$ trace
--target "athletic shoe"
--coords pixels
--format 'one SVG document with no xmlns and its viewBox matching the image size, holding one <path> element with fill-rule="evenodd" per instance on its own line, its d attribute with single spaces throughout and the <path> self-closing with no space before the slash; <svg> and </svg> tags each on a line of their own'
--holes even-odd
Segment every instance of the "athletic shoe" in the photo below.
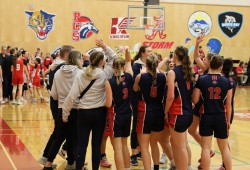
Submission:
<svg viewBox="0 0 250 170">
<path fill-rule="evenodd" d="M 11 104 L 15 105 L 16 104 L 16 100 L 13 99 L 11 102 Z"/>
<path fill-rule="evenodd" d="M 170 165 L 170 168 L 167 170 L 176 170 L 176 167 L 174 165 Z"/>
<path fill-rule="evenodd" d="M 36 98 L 32 98 L 31 103 L 36 103 L 37 101 L 37 99 Z"/>
<path fill-rule="evenodd" d="M 43 97 L 40 97 L 41 102 L 44 102 L 45 101 Z"/>
<path fill-rule="evenodd" d="M 158 163 L 163 164 L 167 163 L 167 157 L 165 153 L 163 153 L 160 159 L 160 162 Z"/>
<path fill-rule="evenodd" d="M 215 151 L 211 150 L 210 153 L 210 158 L 211 158 L 215 155 Z M 201 163 L 201 158 L 197 161 L 200 163 Z"/>
<path fill-rule="evenodd" d="M 45 165 L 47 161 L 47 158 L 42 156 L 42 157 L 39 158 L 38 163 L 43 164 L 41 165 Z M 56 168 L 57 166 L 58 165 L 53 163 L 52 166 L 52 168 Z"/>
<path fill-rule="evenodd" d="M 137 155 L 136 153 L 137 160 L 142 160 L 142 156 L 140 151 Z"/>
<path fill-rule="evenodd" d="M 64 159 L 66 159 L 66 154 L 67 154 L 66 150 L 61 149 L 58 151 L 58 155 L 59 155 Z"/>
<path fill-rule="evenodd" d="M 65 170 L 75 170 L 76 168 L 76 163 L 75 162 L 71 165 L 70 165 L 67 163 L 65 167 Z"/>
<path fill-rule="evenodd" d="M 16 104 L 19 105 L 23 105 L 23 104 L 19 99 Z"/>
<path fill-rule="evenodd" d="M 100 160 L 100 166 L 109 168 L 110 167 L 113 165 L 108 161 L 109 160 L 105 157 L 101 157 L 103 158 Z"/>
<path fill-rule="evenodd" d="M 222 164 L 217 170 L 226 170 Z"/>
<path fill-rule="evenodd" d="M 202 169 L 202 165 L 201 163 L 198 167 L 198 169 Z"/>
<path fill-rule="evenodd" d="M 138 166 L 137 156 L 136 155 L 132 155 L 131 158 L 131 165 L 134 166 Z"/>
</svg>

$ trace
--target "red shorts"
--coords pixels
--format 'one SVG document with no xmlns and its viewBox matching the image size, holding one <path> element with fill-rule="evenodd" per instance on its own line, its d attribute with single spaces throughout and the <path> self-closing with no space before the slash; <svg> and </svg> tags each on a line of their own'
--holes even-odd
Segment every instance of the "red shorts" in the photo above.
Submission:
<svg viewBox="0 0 250 170">
<path fill-rule="evenodd" d="M 20 85 L 24 84 L 24 77 L 22 76 L 13 76 L 12 79 L 12 85 L 16 86 L 14 85 Z"/>
<path fill-rule="evenodd" d="M 35 78 L 34 76 L 32 83 L 33 86 L 40 88 L 40 76 L 39 78 Z"/>
</svg>

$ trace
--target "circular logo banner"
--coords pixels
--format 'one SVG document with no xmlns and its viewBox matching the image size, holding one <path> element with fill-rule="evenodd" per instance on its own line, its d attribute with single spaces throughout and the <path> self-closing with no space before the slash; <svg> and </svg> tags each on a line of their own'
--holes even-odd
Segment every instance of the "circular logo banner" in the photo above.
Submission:
<svg viewBox="0 0 250 170">
<path fill-rule="evenodd" d="M 202 11 L 195 11 L 190 17 L 188 21 L 188 28 L 191 34 L 195 37 L 199 36 L 201 34 L 205 33 L 205 35 L 208 35 L 210 33 L 212 26 L 212 22 L 211 18 L 206 12 Z"/>
</svg>

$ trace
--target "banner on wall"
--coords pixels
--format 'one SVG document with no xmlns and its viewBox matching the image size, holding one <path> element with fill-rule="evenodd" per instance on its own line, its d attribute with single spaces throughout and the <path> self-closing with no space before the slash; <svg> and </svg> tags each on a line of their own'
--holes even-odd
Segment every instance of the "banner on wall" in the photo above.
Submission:
<svg viewBox="0 0 250 170">
<path fill-rule="evenodd" d="M 190 17 L 188 21 L 188 28 L 191 34 L 195 37 L 200 36 L 198 35 L 203 34 L 208 35 L 210 33 L 212 26 L 212 22 L 211 18 L 206 12 L 202 11 L 195 11 Z"/>
<path fill-rule="evenodd" d="M 111 33 L 109 37 L 109 39 L 120 40 L 127 40 L 131 37 L 130 36 L 127 32 L 127 24 L 129 25 L 134 21 L 136 17 L 130 17 L 130 19 L 127 18 L 129 17 L 119 17 L 115 18 L 111 18 Z"/>
<path fill-rule="evenodd" d="M 78 41 L 82 39 L 86 39 L 90 37 L 93 33 L 98 34 L 99 31 L 90 18 L 85 16 L 81 16 L 80 12 L 76 11 L 74 12 L 73 13 L 73 28 L 72 37 L 73 41 Z"/>
<path fill-rule="evenodd" d="M 44 40 L 47 38 L 48 34 L 54 27 L 54 19 L 56 15 L 54 14 L 49 13 L 43 10 L 39 10 L 41 11 L 35 11 L 33 12 L 29 11 L 25 11 L 26 16 L 27 14 L 28 20 L 28 27 L 34 31 L 36 35 L 39 40 Z"/>
<path fill-rule="evenodd" d="M 227 12 L 226 12 L 219 14 L 218 19 L 219 24 L 220 28 L 225 35 L 230 38 L 231 38 L 238 34 L 242 26 L 243 22 L 243 15 L 237 12 L 229 11 Z"/>
<path fill-rule="evenodd" d="M 144 41 L 142 44 L 148 46 L 149 46 L 153 49 L 169 49 L 173 46 L 174 42 L 164 42 L 166 41 L 160 42 L 156 41 L 152 41 L 150 40 L 154 40 L 156 37 L 158 35 L 160 39 L 166 39 L 167 35 L 165 34 L 163 30 L 155 29 L 153 28 L 161 28 L 162 21 L 163 22 L 165 22 L 161 19 L 164 17 L 153 17 L 154 19 L 154 26 L 151 28 L 145 28 L 145 38 L 150 41 Z"/>
</svg>

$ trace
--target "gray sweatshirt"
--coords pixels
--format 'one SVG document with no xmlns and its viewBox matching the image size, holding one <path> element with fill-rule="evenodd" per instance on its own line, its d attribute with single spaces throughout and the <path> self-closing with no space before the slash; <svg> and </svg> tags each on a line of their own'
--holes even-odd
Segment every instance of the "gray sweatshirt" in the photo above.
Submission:
<svg viewBox="0 0 250 170">
<path fill-rule="evenodd" d="M 62 107 L 63 111 L 63 116 L 69 116 L 70 112 L 71 109 L 75 100 L 79 97 L 81 93 L 90 83 L 93 79 L 97 79 L 96 80 L 91 87 L 80 100 L 79 104 L 78 105 L 78 109 L 91 109 L 105 106 L 106 101 L 105 84 L 106 80 L 113 75 L 113 71 L 112 67 L 113 61 L 117 56 L 111 48 L 106 46 L 104 50 L 105 54 L 108 56 L 108 60 L 106 65 L 104 69 L 100 68 L 97 68 L 94 70 L 92 79 L 90 79 L 84 75 L 86 68 L 80 71 L 79 72 L 76 77 L 73 83 L 73 85 Z"/>
<path fill-rule="evenodd" d="M 76 65 L 63 65 L 55 74 L 51 91 L 51 96 L 52 96 L 54 100 L 58 100 L 58 108 L 62 108 L 62 106 L 68 94 L 72 87 L 73 82 L 77 74 L 80 70 Z M 76 109 L 79 102 L 78 98 L 76 98 L 76 99 L 73 103 L 72 109 L 73 108 L 75 108 Z"/>
</svg>

